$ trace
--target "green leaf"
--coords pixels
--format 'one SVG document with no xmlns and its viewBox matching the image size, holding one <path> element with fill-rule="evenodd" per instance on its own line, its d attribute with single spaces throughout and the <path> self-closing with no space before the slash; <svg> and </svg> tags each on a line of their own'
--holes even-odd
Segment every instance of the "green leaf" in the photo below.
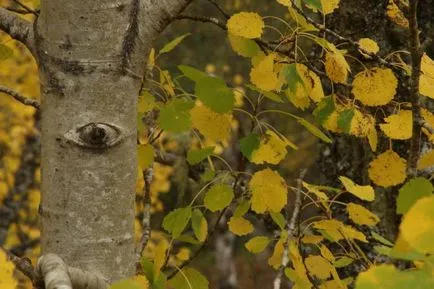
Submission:
<svg viewBox="0 0 434 289">
<path fill-rule="evenodd" d="M 385 245 L 392 247 L 393 245 L 393 243 L 392 243 L 388 240 L 377 233 L 373 231 L 371 231 L 371 234 L 374 239 L 379 242 Z"/>
<path fill-rule="evenodd" d="M 192 165 L 194 165 L 199 163 L 211 155 L 214 151 L 215 147 L 213 146 L 211 147 L 207 147 L 203 149 L 196 150 L 192 150 L 188 151 L 187 156 L 187 161 Z"/>
<path fill-rule="evenodd" d="M 245 157 L 249 160 L 251 160 L 251 158 L 253 151 L 260 147 L 260 138 L 259 134 L 253 133 L 250 134 L 246 136 L 241 139 L 240 140 L 240 150 Z"/>
<path fill-rule="evenodd" d="M 208 169 L 206 169 L 205 174 L 204 172 L 201 176 L 202 181 L 207 182 L 211 180 L 215 177 L 215 171 Z"/>
<path fill-rule="evenodd" d="M 169 288 L 180 289 L 208 289 L 209 283 L 207 279 L 201 273 L 196 270 L 192 268 L 183 268 L 182 273 L 178 272 L 173 278 L 168 281 Z"/>
<path fill-rule="evenodd" d="M 248 241 L 245 245 L 245 246 L 249 252 L 257 254 L 258 253 L 260 253 L 267 247 L 271 240 L 268 237 L 264 236 L 256 236 Z"/>
<path fill-rule="evenodd" d="M 392 248 L 387 246 L 381 245 L 376 245 L 378 246 L 374 246 L 374 250 L 379 254 L 386 256 L 390 256 L 392 251 Z"/>
<path fill-rule="evenodd" d="M 238 218 L 244 216 L 248 211 L 250 207 L 250 201 L 245 199 L 238 205 L 233 215 L 234 217 Z"/>
<path fill-rule="evenodd" d="M 142 170 L 148 168 L 152 163 L 154 159 L 154 149 L 151 144 L 147 144 L 143 145 L 138 145 L 137 147 L 137 151 L 138 163 L 140 167 Z"/>
<path fill-rule="evenodd" d="M 332 264 L 333 266 L 337 268 L 341 268 L 350 265 L 354 261 L 353 259 L 346 256 L 343 256 L 343 257 L 336 259 Z"/>
<path fill-rule="evenodd" d="M 153 283 L 154 279 L 154 263 L 147 258 L 148 257 L 142 256 L 140 260 L 140 263 L 144 274 L 150 283 Z"/>
<path fill-rule="evenodd" d="M 9 47 L 5 45 L 1 44 L 0 45 L 0 61 L 5 60 L 12 57 L 13 55 L 13 50 Z"/>
<path fill-rule="evenodd" d="M 196 81 L 195 89 L 195 93 L 200 100 L 208 107 L 218 113 L 225 113 L 231 111 L 233 107 L 234 103 L 234 94 L 232 89 L 228 88 L 226 84 L 222 79 L 215 77 L 211 77 L 207 76 L 209 77 L 202 78 Z"/>
<path fill-rule="evenodd" d="M 191 34 L 189 33 L 182 35 L 174 39 L 168 43 L 159 51 L 159 55 L 172 51 L 175 48 L 187 37 Z"/>
<path fill-rule="evenodd" d="M 213 212 L 215 212 L 223 209 L 229 205 L 232 201 L 234 197 L 234 194 L 231 186 L 224 184 L 217 184 L 212 187 L 206 194 L 204 200 L 204 204 L 206 208 Z"/>
<path fill-rule="evenodd" d="M 326 135 L 318 128 L 306 120 L 302 118 L 298 118 L 297 121 L 302 125 L 310 132 L 314 135 L 319 138 L 325 142 L 330 143 L 332 143 L 332 140 Z"/>
<path fill-rule="evenodd" d="M 287 83 L 289 92 L 293 94 L 296 92 L 297 84 L 300 82 L 304 87 L 304 82 L 302 78 L 301 78 L 299 74 L 295 63 L 291 63 L 293 64 L 286 65 L 283 67 L 282 72 Z"/>
<path fill-rule="evenodd" d="M 200 241 L 199 241 L 193 237 L 194 236 L 184 234 L 177 238 L 178 241 L 194 245 L 200 245 L 204 243 Z"/>
<path fill-rule="evenodd" d="M 138 103 L 138 112 L 141 113 L 146 113 L 150 111 L 156 107 L 155 98 L 154 96 L 147 91 L 146 90 L 139 96 Z"/>
<path fill-rule="evenodd" d="M 245 86 L 251 90 L 259 93 L 263 95 L 271 100 L 275 101 L 276 102 L 282 103 L 284 102 L 281 97 L 277 94 L 273 92 L 264 91 L 250 84 L 246 84 Z"/>
<path fill-rule="evenodd" d="M 111 285 L 110 285 L 109 289 L 144 289 L 137 282 L 131 279 L 125 279 L 116 282 Z"/>
<path fill-rule="evenodd" d="M 185 76 L 192 80 L 196 82 L 200 80 L 202 78 L 208 77 L 209 76 L 205 73 L 197 69 L 190 66 L 185 65 L 182 65 L 178 66 L 178 68 Z"/>
<path fill-rule="evenodd" d="M 192 214 L 192 210 L 191 207 L 186 207 L 184 208 L 179 208 L 172 211 L 167 215 L 165 217 L 162 225 L 165 230 L 172 234 L 175 239 L 179 237 L 184 230 L 190 220 Z"/>
<path fill-rule="evenodd" d="M 270 215 L 273 220 L 279 227 L 282 231 L 285 227 L 286 221 L 284 216 L 281 213 L 277 212 L 270 212 Z"/>
<path fill-rule="evenodd" d="M 199 241 L 204 242 L 207 236 L 208 232 L 208 227 L 206 218 L 204 217 L 202 213 L 199 209 L 195 209 L 192 213 L 192 225 L 193 231 L 196 237 Z"/>
<path fill-rule="evenodd" d="M 434 188 L 430 181 L 425 178 L 421 177 L 417 177 L 408 181 L 399 191 L 399 196 L 398 194 L 397 200 L 396 207 L 397 205 L 396 212 L 399 214 L 405 214 L 416 201 L 421 198 L 426 196 L 430 196 L 433 192 Z"/>
<path fill-rule="evenodd" d="M 261 50 L 259 46 L 256 42 L 251 39 L 246 38 L 228 33 L 229 42 L 230 42 L 232 48 L 235 52 L 241 56 L 250 58 L 256 56 Z"/>
<path fill-rule="evenodd" d="M 326 122 L 330 115 L 334 112 L 335 108 L 335 105 L 333 96 L 328 96 L 321 100 L 316 107 L 313 112 L 313 115 L 318 123 L 322 125 Z"/>
<path fill-rule="evenodd" d="M 339 114 L 337 122 L 338 123 L 338 127 L 344 131 L 342 132 L 349 133 L 351 128 L 351 123 L 354 116 L 354 109 L 350 108 L 343 111 Z"/>
<path fill-rule="evenodd" d="M 161 128 L 166 131 L 176 133 L 187 131 L 191 128 L 191 120 L 189 111 L 193 108 L 195 102 L 182 99 L 174 99 L 168 103 L 160 110 L 160 114 L 158 120 Z"/>
</svg>

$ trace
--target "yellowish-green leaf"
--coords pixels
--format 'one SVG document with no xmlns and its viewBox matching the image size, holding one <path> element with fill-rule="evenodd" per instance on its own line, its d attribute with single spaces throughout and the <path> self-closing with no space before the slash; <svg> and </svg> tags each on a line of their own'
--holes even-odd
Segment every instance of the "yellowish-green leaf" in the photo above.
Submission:
<svg viewBox="0 0 434 289">
<path fill-rule="evenodd" d="M 137 147 L 137 151 L 138 163 L 141 169 L 143 170 L 149 167 L 152 163 L 154 159 L 154 149 L 151 144 L 147 144 L 143 145 L 138 145 Z"/>
<path fill-rule="evenodd" d="M 267 247 L 271 240 L 266 236 L 256 236 L 248 241 L 245 245 L 248 251 L 255 254 L 260 253 Z"/>
<path fill-rule="evenodd" d="M 434 209 L 434 195 L 419 199 L 404 216 L 403 220 L 400 226 L 400 231 L 403 237 L 409 244 L 413 248 L 422 253 L 429 254 L 434 254 Z"/>
<path fill-rule="evenodd" d="M 232 48 L 235 52 L 241 56 L 250 58 L 255 56 L 256 55 L 260 52 L 260 48 L 256 42 L 250 39 L 243 37 L 234 35 L 230 33 L 229 32 L 228 37 L 228 38 Z"/>
<path fill-rule="evenodd" d="M 199 163 L 211 155 L 214 151 L 215 147 L 213 146 L 211 147 L 207 147 L 202 149 L 196 150 L 189 150 L 187 154 L 187 160 L 190 164 L 194 165 Z"/>
<path fill-rule="evenodd" d="M 280 83 L 278 78 L 277 73 L 274 68 L 274 63 L 275 55 L 276 54 L 272 53 L 262 59 L 258 64 L 252 67 L 250 74 L 250 79 L 253 84 L 260 89 L 266 91 L 270 91 L 279 89 Z"/>
<path fill-rule="evenodd" d="M 396 212 L 399 214 L 405 214 L 418 199 L 432 195 L 434 188 L 431 182 L 427 179 L 423 177 L 418 177 L 408 181 L 399 191 L 399 194 L 396 200 Z"/>
<path fill-rule="evenodd" d="M 204 204 L 206 208 L 213 212 L 215 212 L 223 209 L 229 205 L 232 201 L 234 197 L 234 194 L 231 186 L 224 184 L 217 184 L 212 187 L 206 194 L 204 200 Z"/>
<path fill-rule="evenodd" d="M 246 235 L 252 232 L 253 232 L 254 228 L 250 221 L 242 217 L 231 217 L 231 218 L 228 223 L 229 230 L 236 235 L 241 236 Z"/>
<path fill-rule="evenodd" d="M 317 127 L 306 120 L 307 119 L 301 118 L 297 118 L 297 122 L 301 124 L 303 126 L 311 133 L 322 140 L 327 143 L 332 143 L 332 140 L 326 135 Z"/>
<path fill-rule="evenodd" d="M 157 246 L 155 247 L 154 252 L 154 274 L 155 278 L 159 278 L 158 277 L 166 259 L 166 253 L 169 246 L 168 242 L 164 239 L 161 239 Z"/>
<path fill-rule="evenodd" d="M 422 155 L 418 161 L 417 166 L 417 167 L 419 170 L 423 170 L 430 167 L 434 166 L 434 150 L 430 150 L 430 151 Z"/>
<path fill-rule="evenodd" d="M 321 256 L 315 255 L 311 255 L 307 257 L 306 257 L 304 261 L 307 269 L 309 272 L 309 274 L 316 278 L 322 279 L 323 280 L 328 279 L 331 275 L 332 270 L 332 266 L 329 261 L 328 261 L 324 258 Z"/>
<path fill-rule="evenodd" d="M 160 50 L 158 54 L 160 55 L 166 53 L 170 52 L 171 51 L 179 45 L 184 39 L 190 35 L 190 33 L 188 33 L 177 37 L 168 43 Z"/>
<path fill-rule="evenodd" d="M 370 166 L 368 171 L 370 179 L 376 184 L 380 186 L 387 187 L 394 186 L 400 184 L 404 182 L 407 176 L 406 174 L 407 164 L 406 160 L 401 158 L 397 153 L 392 150 L 388 150 L 380 155 L 370 163 Z"/>
<path fill-rule="evenodd" d="M 183 208 L 179 208 L 172 211 L 167 215 L 165 217 L 162 225 L 165 230 L 172 234 L 174 238 L 178 238 L 184 230 L 190 220 L 192 211 L 191 207 L 187 207 Z"/>
<path fill-rule="evenodd" d="M 322 12 L 325 16 L 326 15 L 333 13 L 333 11 L 339 7 L 340 1 L 341 0 L 321 0 L 322 6 Z"/>
<path fill-rule="evenodd" d="M 241 12 L 231 16 L 227 23 L 228 31 L 232 34 L 238 36 L 244 37 L 249 39 L 260 38 L 263 32 L 263 28 L 266 26 L 260 15 L 256 13 L 248 12 Z"/>
<path fill-rule="evenodd" d="M 354 195 L 362 200 L 371 201 L 375 200 L 375 192 L 372 186 L 363 186 L 355 184 L 352 180 L 346 177 L 342 176 L 338 178 L 342 183 L 347 191 Z"/>
<path fill-rule="evenodd" d="M 141 113 L 146 113 L 150 111 L 156 107 L 155 98 L 155 97 L 145 90 L 139 97 L 138 102 L 138 112 Z"/>
<path fill-rule="evenodd" d="M 276 212 L 280 212 L 287 203 L 287 191 L 286 184 L 284 180 L 277 172 L 270 169 L 271 168 L 266 168 L 266 169 L 256 172 L 251 179 L 249 183 L 249 187 L 252 193 L 251 204 L 252 210 L 258 213 L 263 213 L 267 211 Z"/>
<path fill-rule="evenodd" d="M 217 113 L 203 105 L 202 106 L 196 105 L 191 111 L 191 120 L 195 128 L 207 139 L 212 142 L 223 142 L 228 140 L 230 136 L 232 115 L 230 114 L 221 114 Z"/>
<path fill-rule="evenodd" d="M 284 239 L 282 238 L 280 238 L 277 242 L 274 247 L 273 253 L 268 260 L 268 264 L 274 268 L 274 269 L 278 269 L 281 265 L 282 261 L 282 257 L 284 250 L 284 246 L 283 248 L 284 243 Z"/>
<path fill-rule="evenodd" d="M 355 223 L 359 225 L 363 225 L 372 226 L 376 225 L 380 220 L 377 215 L 374 214 L 364 207 L 360 205 L 352 203 L 348 203 L 347 206 L 347 211 L 351 220 Z"/>
<path fill-rule="evenodd" d="M 200 272 L 195 269 L 191 268 L 182 268 L 182 272 L 178 272 L 173 278 L 168 281 L 169 288 L 178 289 L 209 289 L 209 283 L 205 276 L 203 276 Z"/>
<path fill-rule="evenodd" d="M 305 244 L 318 244 L 325 239 L 324 238 L 324 237 L 320 235 L 306 235 L 300 240 Z"/>
<path fill-rule="evenodd" d="M 334 219 L 330 220 L 325 220 L 314 222 L 313 227 L 317 229 L 327 238 L 335 242 L 344 239 L 352 239 L 359 240 L 363 242 L 368 242 L 365 235 L 361 232 L 348 225 L 346 225 L 339 221 Z"/>
<path fill-rule="evenodd" d="M 203 215 L 201 211 L 198 209 L 194 209 L 192 213 L 192 225 L 193 231 L 196 237 L 200 242 L 204 242 L 207 236 L 208 232 L 208 224 L 206 219 Z"/>
</svg>

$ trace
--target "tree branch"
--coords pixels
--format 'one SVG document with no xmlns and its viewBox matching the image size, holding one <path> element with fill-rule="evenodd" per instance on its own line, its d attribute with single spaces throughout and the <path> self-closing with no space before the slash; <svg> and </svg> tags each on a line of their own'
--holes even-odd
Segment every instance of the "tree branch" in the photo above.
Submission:
<svg viewBox="0 0 434 289">
<path fill-rule="evenodd" d="M 145 248 L 150 238 L 151 234 L 151 191 L 150 189 L 152 181 L 153 175 L 153 168 L 150 168 L 143 170 L 144 185 L 143 194 L 144 192 L 143 201 L 143 207 L 144 205 L 142 221 L 143 233 L 136 253 L 137 255 L 137 262 L 139 262 Z"/>
<path fill-rule="evenodd" d="M 18 101 L 25 105 L 33 106 L 34 108 L 38 109 L 40 108 L 40 104 L 38 100 L 28 98 L 24 96 L 18 92 L 11 89 L 7 87 L 3 86 L 0 85 L 0 92 L 5 93 L 11 96 L 17 100 Z"/>
<path fill-rule="evenodd" d="M 175 17 L 174 20 L 181 20 L 185 19 L 200 22 L 205 23 L 209 23 L 213 24 L 226 31 L 227 29 L 226 25 L 214 17 L 204 17 L 188 15 L 179 15 Z"/>
<path fill-rule="evenodd" d="M 223 8 L 214 0 L 209 0 L 210 3 L 216 7 L 219 11 L 225 18 L 225 19 L 229 19 L 230 18 L 229 14 L 227 14 Z"/>
<path fill-rule="evenodd" d="M 281 285 L 282 276 L 285 268 L 289 262 L 288 254 L 289 250 L 289 243 L 294 236 L 296 231 L 296 225 L 298 222 L 300 212 L 300 208 L 302 204 L 301 193 L 302 187 L 302 183 L 307 170 L 303 169 L 301 172 L 299 177 L 297 181 L 297 188 L 295 191 L 296 197 L 294 205 L 294 208 L 292 212 L 291 219 L 287 223 L 287 236 L 284 243 L 284 252 L 283 252 L 281 265 L 277 274 L 274 280 L 273 287 L 275 289 L 280 289 Z"/>
<path fill-rule="evenodd" d="M 412 105 L 413 119 L 413 135 L 411 139 L 411 146 L 408 161 L 408 171 L 410 176 L 417 176 L 417 164 L 420 154 L 420 141 L 421 127 L 420 122 L 421 118 L 420 111 L 420 104 L 419 85 L 420 79 L 421 61 L 423 54 L 420 41 L 417 17 L 417 12 L 418 0 L 411 0 L 409 10 L 410 47 L 412 71 L 410 78 L 410 97 Z"/>
<path fill-rule="evenodd" d="M 25 258 L 21 258 L 3 248 L 1 248 L 6 254 L 9 260 L 13 262 L 16 268 L 31 280 L 34 281 L 36 278 L 36 273 L 29 259 Z"/>
<path fill-rule="evenodd" d="M 0 29 L 10 35 L 14 39 L 23 43 L 33 54 L 34 50 L 33 38 L 34 34 L 33 30 L 32 23 L 28 21 L 21 18 L 7 9 L 0 7 Z"/>
</svg>

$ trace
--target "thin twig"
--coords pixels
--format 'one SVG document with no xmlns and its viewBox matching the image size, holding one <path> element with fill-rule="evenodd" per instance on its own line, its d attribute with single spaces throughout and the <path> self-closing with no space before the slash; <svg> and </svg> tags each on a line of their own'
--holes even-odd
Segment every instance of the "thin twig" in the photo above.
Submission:
<svg viewBox="0 0 434 289">
<path fill-rule="evenodd" d="M 176 20 L 181 20 L 186 19 L 204 23 L 209 23 L 213 24 L 226 31 L 227 29 L 226 24 L 218 20 L 217 18 L 213 17 L 203 17 L 199 16 L 187 15 L 182 14 L 175 17 L 173 18 Z"/>
<path fill-rule="evenodd" d="M 301 194 L 303 180 L 307 171 L 308 170 L 304 169 L 300 173 L 300 175 L 297 181 L 297 189 L 295 190 L 296 200 L 295 198 L 294 208 L 292 213 L 291 218 L 287 223 L 286 229 L 287 233 L 287 236 L 284 243 L 284 252 L 283 252 L 281 265 L 276 276 L 274 280 L 274 284 L 273 289 L 280 289 L 283 273 L 285 268 L 289 262 L 288 251 L 289 253 L 289 244 L 295 234 L 296 230 L 296 225 L 298 222 L 300 212 L 300 208 L 302 204 Z"/>
<path fill-rule="evenodd" d="M 26 14 L 33 14 L 33 13 L 26 10 L 21 9 L 17 8 L 7 7 L 5 9 L 12 12 L 25 15 Z"/>
<path fill-rule="evenodd" d="M 24 96 L 18 92 L 7 87 L 3 86 L 0 85 L 0 92 L 6 93 L 15 98 L 15 99 L 23 104 L 35 107 L 37 109 L 39 109 L 40 105 L 39 101 L 35 100 L 36 99 L 31 99 Z"/>
<path fill-rule="evenodd" d="M 417 176 L 417 164 L 420 154 L 420 140 L 421 128 L 420 121 L 421 117 L 420 112 L 420 104 L 419 85 L 420 79 L 421 61 L 423 53 L 419 36 L 417 16 L 417 12 L 418 0 L 411 0 L 409 10 L 410 46 L 412 71 L 410 78 L 410 96 L 412 105 L 413 119 L 413 135 L 411 139 L 411 146 L 408 158 L 408 172 L 410 176 Z"/>
<path fill-rule="evenodd" d="M 148 168 L 143 171 L 144 185 L 143 194 L 144 192 L 143 201 L 143 215 L 142 222 L 143 232 L 137 252 L 136 251 L 137 262 L 139 262 L 145 248 L 150 238 L 151 234 L 151 193 L 150 189 L 152 181 L 153 175 L 153 168 Z"/>
<path fill-rule="evenodd" d="M 225 10 L 214 0 L 207 0 L 213 5 L 214 5 L 225 18 L 228 19 L 230 18 L 229 14 L 225 12 Z"/>
<path fill-rule="evenodd" d="M 4 31 L 11 37 L 27 46 L 28 49 L 35 55 L 34 42 L 34 37 L 33 24 L 29 21 L 26 20 L 12 12 L 6 9 L 7 8 L 0 7 L 0 30 Z"/>
</svg>

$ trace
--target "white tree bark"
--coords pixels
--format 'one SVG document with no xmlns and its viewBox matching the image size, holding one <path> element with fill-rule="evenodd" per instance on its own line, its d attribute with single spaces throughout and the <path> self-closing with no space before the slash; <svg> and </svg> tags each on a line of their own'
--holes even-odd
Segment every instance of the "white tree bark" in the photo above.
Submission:
<svg viewBox="0 0 434 289">
<path fill-rule="evenodd" d="M 42 228 L 41 245 L 43 254 L 56 253 L 66 264 L 97 274 L 110 281 L 131 276 L 135 273 L 134 242 L 134 197 L 136 174 L 136 102 L 148 53 L 153 41 L 177 14 L 189 4 L 192 0 L 42 0 L 38 23 L 34 26 L 0 7 L 0 29 L 10 34 L 13 38 L 25 43 L 37 58 L 40 73 L 42 97 L 41 110 L 42 166 L 42 194 L 40 211 Z"/>
</svg>

